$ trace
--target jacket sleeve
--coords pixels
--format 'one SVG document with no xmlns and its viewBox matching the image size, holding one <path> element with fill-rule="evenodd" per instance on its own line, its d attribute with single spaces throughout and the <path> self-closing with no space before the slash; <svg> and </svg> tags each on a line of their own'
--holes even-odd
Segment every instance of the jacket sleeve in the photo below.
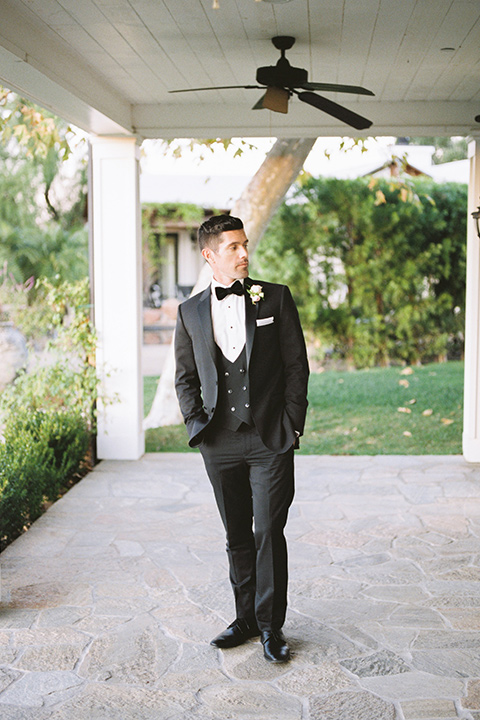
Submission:
<svg viewBox="0 0 480 720">
<path fill-rule="evenodd" d="M 196 365 L 192 340 L 185 325 L 181 307 L 179 305 L 175 335 L 175 356 L 176 362 L 175 387 L 180 407 L 190 438 L 194 445 L 199 443 L 198 435 L 203 430 L 208 421 L 203 405 L 200 380 Z"/>
<path fill-rule="evenodd" d="M 284 369 L 285 385 L 285 409 L 294 430 L 301 435 L 303 434 L 308 403 L 307 398 L 309 370 L 305 341 L 297 309 L 289 288 L 285 285 L 282 296 L 280 316 L 281 320 L 280 326 L 281 338 L 280 344 Z"/>
</svg>

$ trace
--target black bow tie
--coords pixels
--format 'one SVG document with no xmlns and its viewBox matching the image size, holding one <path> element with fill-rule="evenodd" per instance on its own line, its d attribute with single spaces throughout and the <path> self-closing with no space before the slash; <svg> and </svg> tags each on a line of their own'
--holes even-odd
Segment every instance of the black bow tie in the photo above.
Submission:
<svg viewBox="0 0 480 720">
<path fill-rule="evenodd" d="M 231 286 L 226 288 L 224 287 L 216 286 L 215 289 L 216 295 L 218 300 L 223 300 L 227 295 L 231 294 L 235 294 L 239 296 L 243 295 L 244 291 L 242 283 L 237 279 Z"/>
</svg>

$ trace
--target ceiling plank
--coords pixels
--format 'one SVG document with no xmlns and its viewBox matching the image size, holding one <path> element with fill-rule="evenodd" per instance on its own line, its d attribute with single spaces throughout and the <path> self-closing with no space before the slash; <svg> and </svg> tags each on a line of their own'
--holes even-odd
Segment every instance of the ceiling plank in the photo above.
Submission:
<svg viewBox="0 0 480 720">
<path fill-rule="evenodd" d="M 473 118 L 480 113 L 480 0 L 322 0 L 296 0 L 283 4 L 245 0 L 220 0 L 220 10 L 213 10 L 211 0 L 1 0 L 0 49 L 17 57 L 21 72 L 16 73 L 10 60 L 2 79 L 36 90 L 29 77 L 44 75 L 49 97 L 76 96 L 80 104 L 75 111 L 85 127 L 85 108 L 89 106 L 92 118 L 109 118 L 120 132 L 132 132 L 134 127 L 153 136 L 166 136 L 177 122 L 177 133 L 208 133 L 282 135 L 297 131 L 304 133 L 351 133 L 350 128 L 292 97 L 286 117 L 265 110 L 251 111 L 260 93 L 242 89 L 170 95 L 168 90 L 180 88 L 254 84 L 257 67 L 274 65 L 280 56 L 270 41 L 277 34 L 292 35 L 297 40 L 286 56 L 293 66 L 307 69 L 310 81 L 358 84 L 375 92 L 375 98 L 333 93 L 336 101 L 372 119 L 371 133 L 406 134 L 399 120 L 419 135 L 422 121 L 426 132 L 461 134 L 468 131 L 479 133 Z M 441 52 L 441 46 L 453 46 L 453 53 Z"/>
<path fill-rule="evenodd" d="M 27 64 L 44 75 L 51 81 L 91 106 L 98 112 L 110 118 L 121 127 L 131 130 L 131 106 L 128 102 L 86 64 L 81 56 L 77 54 L 48 27 L 40 24 L 34 14 L 26 10 L 23 3 L 15 3 L 11 0 L 2 0 L 2 21 L 0 25 L 0 46 L 17 56 L 20 61 Z M 4 77 L 4 81 L 8 82 L 8 77 Z"/>
</svg>

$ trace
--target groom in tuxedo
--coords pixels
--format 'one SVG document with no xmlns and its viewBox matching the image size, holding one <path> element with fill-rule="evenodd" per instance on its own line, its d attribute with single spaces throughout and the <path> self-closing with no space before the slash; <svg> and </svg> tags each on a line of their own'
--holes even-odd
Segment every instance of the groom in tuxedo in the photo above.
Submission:
<svg viewBox="0 0 480 720">
<path fill-rule="evenodd" d="M 286 662 L 291 654 L 282 631 L 287 607 L 287 551 L 284 529 L 294 493 L 293 452 L 303 431 L 307 406 L 308 363 L 304 339 L 296 307 L 289 290 L 285 285 L 254 281 L 248 277 L 248 241 L 241 219 L 221 214 L 204 222 L 198 232 L 199 249 L 214 273 L 210 287 L 180 304 L 175 335 L 176 391 L 189 436 L 189 445 L 200 449 L 226 532 L 230 577 L 235 599 L 236 619 L 210 643 L 219 648 L 235 647 L 260 634 L 265 658 L 271 662 Z"/>
</svg>

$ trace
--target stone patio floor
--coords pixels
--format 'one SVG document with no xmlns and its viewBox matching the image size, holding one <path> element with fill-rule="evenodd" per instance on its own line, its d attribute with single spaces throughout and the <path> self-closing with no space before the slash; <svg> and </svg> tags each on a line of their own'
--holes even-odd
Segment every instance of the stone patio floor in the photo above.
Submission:
<svg viewBox="0 0 480 720">
<path fill-rule="evenodd" d="M 270 666 L 263 658 L 261 643 L 255 639 L 238 648 L 220 652 L 208 642 L 233 619 L 233 604 L 228 580 L 224 536 L 199 454 L 147 455 L 137 462 L 103 461 L 1 555 L 2 601 L 0 608 L 0 720 L 382 720 L 427 720 L 457 718 L 480 719 L 480 468 L 453 456 L 297 457 L 297 492 L 287 528 L 290 551 L 290 605 L 285 631 L 294 653 L 290 664 Z"/>
</svg>

